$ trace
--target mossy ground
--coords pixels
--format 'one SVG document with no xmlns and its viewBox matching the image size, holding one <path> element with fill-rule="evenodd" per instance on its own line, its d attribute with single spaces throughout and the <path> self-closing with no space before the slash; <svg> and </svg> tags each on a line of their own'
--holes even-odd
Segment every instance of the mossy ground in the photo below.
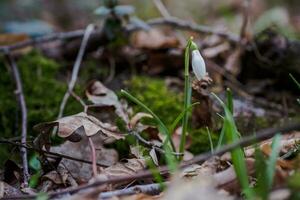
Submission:
<svg viewBox="0 0 300 200">
<path fill-rule="evenodd" d="M 161 120 L 168 126 L 170 126 L 177 116 L 181 113 L 183 105 L 183 95 L 174 92 L 169 89 L 166 85 L 163 79 L 155 78 L 151 78 L 143 76 L 135 76 L 128 82 L 129 92 L 138 99 L 151 109 L 155 113 L 156 113 Z M 141 107 L 133 105 L 134 113 L 141 112 L 145 112 Z"/>
<path fill-rule="evenodd" d="M 145 76 L 136 76 L 131 79 L 128 83 L 130 93 L 141 101 L 151 109 L 155 113 L 156 113 L 167 126 L 170 126 L 177 116 L 182 112 L 183 106 L 183 93 L 176 93 L 170 90 L 165 84 L 164 79 L 144 77 Z M 210 150 L 210 144 L 207 133 L 206 129 L 192 129 L 192 124 L 189 131 L 192 144 L 189 149 L 192 153 L 196 154 Z M 134 113 L 139 112 L 145 112 L 142 108 L 134 104 L 133 106 Z M 211 133 L 214 145 L 216 145 L 218 138 L 218 133 Z"/>
<path fill-rule="evenodd" d="M 60 103 L 65 92 L 67 88 L 66 80 L 58 80 L 59 73 L 63 70 L 60 64 L 50 59 L 44 57 L 38 52 L 34 51 L 21 57 L 17 62 L 22 80 L 24 93 L 28 112 L 28 135 L 31 141 L 31 139 L 38 134 L 33 131 L 33 126 L 41 122 L 51 121 L 56 119 L 58 112 Z M 0 93 L 1 97 L 0 106 L 0 131 L 1 137 L 7 138 L 11 138 L 20 136 L 21 129 L 20 125 L 21 119 L 21 113 L 14 93 L 15 89 L 15 85 L 11 75 L 11 70 L 5 63 L 3 58 L 0 59 Z M 71 98 L 70 98 L 65 110 L 65 114 L 74 114 L 82 109 L 81 105 Z M 8 148 L 0 148 L 0 165 L 11 155 Z"/>
</svg>

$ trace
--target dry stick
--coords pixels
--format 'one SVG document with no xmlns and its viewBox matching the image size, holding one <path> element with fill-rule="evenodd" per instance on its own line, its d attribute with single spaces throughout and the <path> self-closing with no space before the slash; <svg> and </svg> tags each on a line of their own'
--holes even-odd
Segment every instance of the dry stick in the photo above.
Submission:
<svg viewBox="0 0 300 200">
<path fill-rule="evenodd" d="M 163 3 L 162 2 L 161 0 L 153 0 L 154 3 L 156 7 L 164 18 L 170 18 L 171 16 L 170 14 Z"/>
<path fill-rule="evenodd" d="M 9 140 L 4 139 L 0 139 L 0 144 L 9 144 L 23 148 L 24 148 L 38 152 L 43 154 L 45 156 L 50 157 L 54 158 L 52 157 L 58 158 L 56 157 L 61 157 L 66 159 L 75 161 L 90 164 L 92 164 L 92 162 L 87 160 L 82 160 L 84 159 L 77 158 L 62 154 L 49 151 L 47 151 L 40 149 L 32 147 L 15 142 L 13 142 Z M 105 167 L 109 167 L 111 165 L 100 163 L 96 163 L 97 166 Z"/>
<path fill-rule="evenodd" d="M 240 146 L 244 147 L 252 144 L 256 142 L 271 138 L 278 133 L 287 134 L 291 131 L 296 130 L 300 130 L 300 123 L 293 123 L 282 127 L 265 129 L 258 132 L 254 135 L 245 137 L 234 143 L 226 145 L 212 153 L 210 151 L 196 156 L 191 160 L 181 164 L 180 166 L 181 168 L 186 167 L 192 164 L 199 163 L 203 162 L 210 158 L 214 156 L 219 156 L 223 154 Z M 152 177 L 152 173 L 148 170 L 144 170 L 139 172 L 132 176 L 127 176 L 112 178 L 108 180 L 98 180 L 93 183 L 85 185 L 80 186 L 76 188 L 69 188 L 61 191 L 48 193 L 48 197 L 53 197 L 65 194 L 73 194 L 79 191 L 94 187 L 100 186 L 106 184 L 112 184 L 127 181 L 139 180 L 147 178 Z M 34 198 L 38 195 L 21 195 L 19 196 L 5 197 L 2 199 L 23 199 Z M 164 166 L 159 168 L 160 173 L 165 175 L 169 174 L 167 166 Z"/>
<path fill-rule="evenodd" d="M 88 137 L 89 142 L 92 154 L 91 159 L 92 157 L 92 164 L 93 174 L 95 178 L 97 176 L 97 172 L 96 157 L 96 152 L 94 144 L 91 138 L 92 137 Z"/>
<path fill-rule="evenodd" d="M 27 109 L 23 91 L 22 81 L 21 80 L 19 71 L 16 63 L 14 59 L 10 53 L 6 51 L 6 57 L 11 68 L 13 73 L 13 77 L 16 85 L 16 89 L 15 93 L 17 97 L 17 99 L 21 107 L 22 121 L 21 143 L 26 146 L 27 134 Z M 28 165 L 27 152 L 26 148 L 21 147 L 20 150 L 22 160 L 23 168 L 23 182 L 25 189 L 28 185 L 29 175 L 28 169 Z"/>
<path fill-rule="evenodd" d="M 82 41 L 77 57 L 73 68 L 72 73 L 71 79 L 68 85 L 68 89 L 64 96 L 62 101 L 60 107 L 59 113 L 57 119 L 61 118 L 68 99 L 70 95 L 70 92 L 68 91 L 73 91 L 73 89 L 75 85 L 77 79 L 80 66 L 87 44 L 88 41 L 90 36 L 94 29 L 94 25 L 93 24 L 89 24 L 91 25 L 88 25 L 85 31 Z"/>
<path fill-rule="evenodd" d="M 146 146 L 152 149 L 152 148 L 159 152 L 160 153 L 164 155 L 166 153 L 165 150 L 164 150 L 156 144 L 150 141 L 148 141 L 141 136 L 137 131 L 129 131 L 129 134 L 132 135 L 139 141 Z M 182 156 L 183 154 L 184 153 L 172 152 L 173 155 L 178 156 Z"/>
<path fill-rule="evenodd" d="M 161 0 L 153 0 L 154 3 L 156 7 L 164 18 L 170 18 L 172 17 L 170 13 L 169 12 L 166 7 Z M 185 46 L 186 41 L 185 37 L 179 32 L 177 31 L 175 32 L 178 39 L 182 46 Z"/>
<path fill-rule="evenodd" d="M 170 17 L 172 18 L 160 18 L 154 19 L 147 21 L 147 24 L 151 26 L 164 25 L 166 25 L 177 28 L 179 29 L 192 31 L 197 33 L 201 33 L 217 35 L 226 39 L 234 43 L 240 43 L 240 39 L 239 36 L 232 33 L 226 32 L 222 30 L 217 30 L 205 25 L 198 25 L 198 24 L 183 20 L 180 19 L 175 17 Z M 127 29 L 131 31 L 135 31 L 138 27 L 132 26 L 134 27 L 128 27 Z"/>
<path fill-rule="evenodd" d="M 116 196 L 120 196 L 131 195 L 139 193 L 143 193 L 151 195 L 156 195 L 160 193 L 162 189 L 161 186 L 161 184 L 155 183 L 151 184 L 143 185 L 138 185 L 131 187 L 123 189 L 112 191 L 106 192 L 102 192 L 99 196 L 98 200 L 110 199 L 111 198 Z"/>
<path fill-rule="evenodd" d="M 240 36 L 241 40 L 245 39 L 246 37 L 247 32 L 247 28 L 249 21 L 250 10 L 251 4 L 251 0 L 244 0 L 243 5 L 243 20 L 240 32 Z"/>
<path fill-rule="evenodd" d="M 148 26 L 165 25 L 185 30 L 189 30 L 197 33 L 212 34 L 218 35 L 229 40 L 230 41 L 235 43 L 239 43 L 239 36 L 232 33 L 221 31 L 215 30 L 208 26 L 200 25 L 183 20 L 173 17 L 168 19 L 163 18 L 159 18 L 153 19 L 147 22 Z M 54 41 L 56 40 L 73 39 L 78 38 L 83 36 L 86 30 L 75 30 L 75 31 L 56 33 L 28 40 L 11 45 L 0 46 L 0 52 L 4 53 L 8 51 L 12 51 L 20 49 L 27 47 Z M 126 27 L 125 30 L 130 33 L 141 29 L 141 28 L 131 24 Z M 94 30 L 93 34 L 101 33 L 101 30 Z"/>
<path fill-rule="evenodd" d="M 8 51 L 12 51 L 30 46 L 33 46 L 37 44 L 45 43 L 57 40 L 71 39 L 74 38 L 82 37 L 84 34 L 85 30 L 77 30 L 68 32 L 55 33 L 45 36 L 39 37 L 21 42 L 11 45 L 0 46 L 0 52 L 2 52 L 4 53 Z"/>
</svg>

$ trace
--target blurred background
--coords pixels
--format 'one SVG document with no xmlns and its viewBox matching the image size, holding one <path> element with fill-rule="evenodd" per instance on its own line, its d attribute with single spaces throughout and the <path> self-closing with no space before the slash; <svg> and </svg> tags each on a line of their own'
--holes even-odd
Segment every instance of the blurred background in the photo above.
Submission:
<svg viewBox="0 0 300 200">
<path fill-rule="evenodd" d="M 102 1 L 98 0 L 87 0 L 83 1 L 79 0 L 0 0 L 0 26 L 1 32 L 11 32 L 26 31 L 31 31 L 33 35 L 37 35 L 53 31 L 63 31 L 81 28 L 85 27 L 87 23 L 96 22 L 100 18 L 94 14 L 94 10 L 101 5 Z M 214 0 L 162 0 L 171 15 L 187 20 L 212 26 L 223 26 L 234 32 L 238 32 L 242 21 L 242 16 L 243 4 L 247 1 L 239 0 L 228 0 L 224 1 Z M 257 0 L 251 0 L 251 31 L 258 32 L 272 24 L 276 24 L 282 33 L 291 38 L 299 38 L 300 26 L 300 1 L 296 0 L 267 0 L 263 1 Z M 150 0 L 120 0 L 119 4 L 129 4 L 134 6 L 136 15 L 141 19 L 145 20 L 162 16 L 155 6 L 154 1 Z"/>
</svg>

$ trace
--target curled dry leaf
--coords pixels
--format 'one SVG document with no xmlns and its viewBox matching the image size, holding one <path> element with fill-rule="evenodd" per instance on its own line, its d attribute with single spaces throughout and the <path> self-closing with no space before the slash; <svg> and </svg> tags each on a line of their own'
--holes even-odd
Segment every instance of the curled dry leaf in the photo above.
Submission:
<svg viewBox="0 0 300 200">
<path fill-rule="evenodd" d="M 119 133 L 116 126 L 113 126 L 107 123 L 103 123 L 96 118 L 92 116 L 82 112 L 75 115 L 64 117 L 58 120 L 51 122 L 42 123 L 35 126 L 34 129 L 42 133 L 46 133 L 50 131 L 53 127 L 58 126 L 58 131 L 57 133 L 60 137 L 68 139 L 71 141 L 78 141 L 78 137 L 79 138 L 84 135 L 88 136 L 92 136 L 98 133 L 102 133 L 108 137 L 112 137 L 116 139 L 124 139 L 125 137 L 123 134 Z"/>
<path fill-rule="evenodd" d="M 126 162 L 123 163 L 123 162 L 116 163 L 116 164 L 104 169 L 98 176 L 97 179 L 105 180 L 116 177 L 129 176 L 135 175 L 138 172 L 146 168 L 146 163 L 144 159 L 137 159 L 133 158 L 135 159 L 127 159 Z M 119 183 L 116 185 L 114 186 L 119 186 L 127 183 L 125 182 L 121 183 Z"/>
<path fill-rule="evenodd" d="M 140 113 L 136 113 L 131 119 L 129 123 L 130 127 L 131 128 L 132 128 L 136 127 L 142 118 L 153 118 L 152 115 L 151 115 L 147 113 L 139 112 Z"/>
<path fill-rule="evenodd" d="M 102 174 L 110 178 L 113 177 L 127 176 L 136 174 L 139 171 L 145 169 L 146 165 L 146 164 L 144 159 L 127 159 L 125 163 L 122 163 L 120 162 L 103 170 L 101 174 Z"/>
<path fill-rule="evenodd" d="M 129 118 L 123 107 L 124 107 L 118 99 L 117 95 L 111 90 L 106 87 L 99 81 L 94 80 L 89 83 L 85 92 L 86 95 L 89 100 L 96 105 L 100 107 L 111 106 L 115 107 L 115 113 L 127 123 L 129 122 Z"/>
</svg>

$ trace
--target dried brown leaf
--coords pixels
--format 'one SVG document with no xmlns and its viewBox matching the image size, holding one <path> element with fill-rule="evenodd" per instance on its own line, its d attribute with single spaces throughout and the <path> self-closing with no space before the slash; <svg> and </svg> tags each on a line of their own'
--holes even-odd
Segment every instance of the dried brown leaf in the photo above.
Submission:
<svg viewBox="0 0 300 200">
<path fill-rule="evenodd" d="M 42 133 L 46 133 L 50 131 L 54 126 L 58 126 L 58 131 L 57 133 L 59 137 L 70 139 L 74 141 L 74 134 L 78 136 L 82 136 L 84 135 L 88 136 L 92 136 L 98 133 L 102 133 L 108 137 L 112 137 L 116 139 L 124 139 L 125 137 L 123 134 L 119 133 L 116 126 L 113 126 L 107 123 L 104 123 L 100 121 L 96 118 L 92 116 L 82 112 L 75 115 L 65 117 L 55 121 L 51 122 L 41 123 L 35 126 L 34 129 Z"/>
<path fill-rule="evenodd" d="M 127 159 L 125 163 L 122 163 L 120 162 L 103 170 L 100 175 L 104 175 L 109 178 L 116 177 L 133 175 L 137 173 L 139 171 L 145 169 L 146 165 L 145 160 L 143 159 Z"/>
<path fill-rule="evenodd" d="M 115 108 L 115 113 L 120 117 L 127 123 L 129 123 L 129 118 L 117 96 L 114 92 L 106 87 L 99 81 L 94 80 L 89 83 L 85 92 L 86 95 L 91 102 L 101 107 L 112 106 Z"/>
</svg>

